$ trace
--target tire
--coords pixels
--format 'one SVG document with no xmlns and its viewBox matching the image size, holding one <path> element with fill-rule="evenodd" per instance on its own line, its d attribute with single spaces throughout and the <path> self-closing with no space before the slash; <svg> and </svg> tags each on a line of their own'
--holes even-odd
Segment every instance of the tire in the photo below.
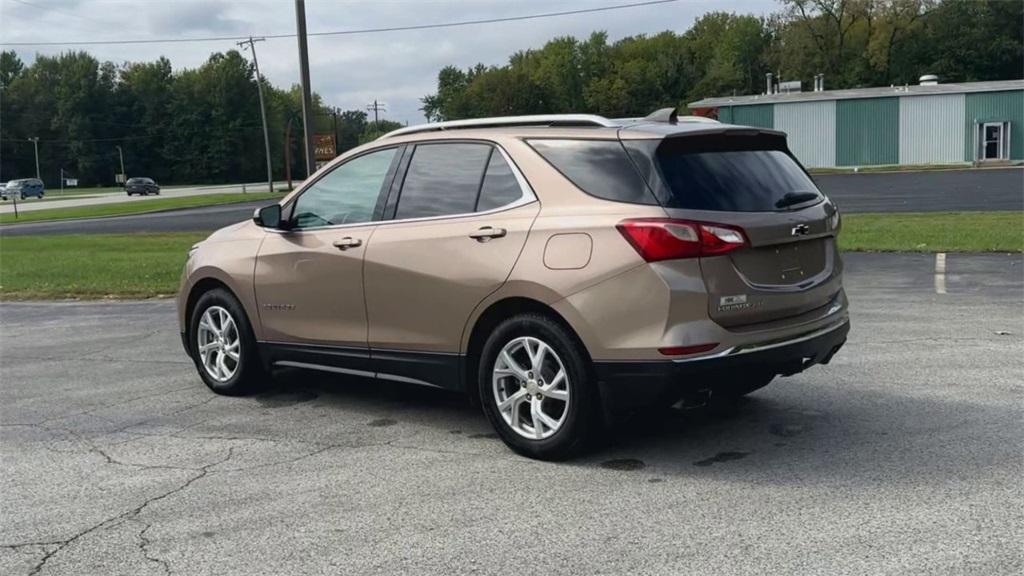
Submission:
<svg viewBox="0 0 1024 576">
<path fill-rule="evenodd" d="M 499 324 L 490 335 L 483 347 L 479 364 L 478 387 L 481 406 L 501 439 L 514 451 L 528 457 L 544 460 L 564 460 L 580 452 L 597 435 L 599 424 L 598 393 L 587 354 L 575 337 L 559 323 L 544 315 L 531 313 L 515 316 Z M 531 355 L 539 356 L 540 343 L 547 347 L 539 371 L 530 361 Z M 509 354 L 516 365 L 513 370 L 503 358 L 499 365 L 499 357 L 503 352 Z M 499 400 L 512 402 L 508 412 L 499 408 Z M 535 406 L 547 417 L 546 421 L 534 415 Z M 559 366 L 565 375 L 566 379 L 556 378 Z M 496 364 L 500 373 L 495 377 Z M 516 376 L 517 371 L 527 379 Z"/>
<path fill-rule="evenodd" d="M 200 377 L 209 388 L 218 394 L 234 396 L 249 394 L 259 390 L 268 381 L 268 374 L 260 358 L 252 328 L 243 308 L 233 294 L 221 287 L 209 291 L 200 296 L 192 313 L 189 324 L 189 343 L 191 355 Z M 201 345 L 214 344 L 206 356 L 199 350 Z M 215 339 L 216 328 L 222 329 L 223 340 Z M 232 347 L 237 355 L 237 360 L 231 357 Z M 225 313 L 230 319 L 230 325 L 224 318 Z M 211 367 L 207 367 L 206 358 L 210 360 Z M 205 325 L 211 325 L 215 330 L 209 330 Z M 218 363 L 217 356 L 221 357 L 222 364 Z M 210 318 L 204 318 L 209 310 Z"/>
</svg>

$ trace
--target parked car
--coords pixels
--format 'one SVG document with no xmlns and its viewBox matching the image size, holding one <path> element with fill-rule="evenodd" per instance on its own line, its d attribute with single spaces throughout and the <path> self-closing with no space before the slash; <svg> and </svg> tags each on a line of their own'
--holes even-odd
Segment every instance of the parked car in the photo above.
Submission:
<svg viewBox="0 0 1024 576">
<path fill-rule="evenodd" d="M 40 179 L 34 178 L 10 180 L 4 188 L 4 198 L 16 195 L 23 200 L 32 197 L 43 198 L 45 192 L 43 183 Z"/>
<path fill-rule="evenodd" d="M 0 182 L 0 200 L 6 201 L 8 199 L 6 191 L 6 182 Z"/>
<path fill-rule="evenodd" d="M 160 195 L 160 189 L 153 179 L 146 177 L 132 177 L 127 180 L 125 184 L 125 190 L 128 196 L 135 194 L 142 195 L 147 195 L 151 194 Z"/>
<path fill-rule="evenodd" d="M 257 210 L 253 220 L 224 228 L 191 248 L 177 301 L 181 338 L 203 381 L 217 393 L 233 395 L 255 391 L 275 367 L 301 368 L 458 390 L 476 398 L 504 443 L 522 454 L 543 459 L 569 458 L 622 412 L 681 399 L 736 398 L 832 358 L 846 340 L 849 324 L 837 239 L 841 217 L 788 149 L 784 133 L 677 116 L 667 109 L 640 120 L 618 121 L 583 114 L 459 121 L 399 129 L 335 159 L 280 202 Z"/>
</svg>

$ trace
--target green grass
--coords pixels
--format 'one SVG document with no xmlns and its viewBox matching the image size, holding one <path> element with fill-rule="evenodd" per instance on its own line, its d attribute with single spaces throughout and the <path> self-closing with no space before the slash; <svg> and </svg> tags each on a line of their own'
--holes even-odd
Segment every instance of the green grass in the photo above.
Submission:
<svg viewBox="0 0 1024 576">
<path fill-rule="evenodd" d="M 16 237 L 0 237 L 0 298 L 11 299 L 134 297 L 150 297 L 175 294 L 188 247 L 206 237 L 205 233 L 174 233 L 170 234 L 34 236 Z M 894 214 L 856 214 L 844 216 L 840 245 L 846 251 L 977 252 L 993 251 L 1008 252 L 1024 252 L 1024 212 L 983 212 L 977 213 Z"/>
<path fill-rule="evenodd" d="M 188 208 L 264 200 L 280 200 L 282 194 L 263 192 L 243 193 L 209 194 L 170 198 L 159 198 L 143 201 L 117 203 L 75 207 L 35 210 L 20 213 L 16 220 L 13 213 L 0 214 L 0 224 L 43 221 L 76 218 L 84 218 L 136 214 L 173 209 Z"/>
<path fill-rule="evenodd" d="M 1012 212 L 989 212 L 856 214 L 844 215 L 840 241 L 841 249 L 849 251 L 963 252 L 1024 252 L 1024 212 Z"/>
<path fill-rule="evenodd" d="M 174 294 L 177 290 L 181 271 L 190 246 L 206 237 L 203 233 L 176 233 L 172 234 L 34 236 L 0 238 L 0 296 L 4 299 L 33 299 L 78 297 L 82 298 L 125 297 L 149 297 Z"/>
</svg>

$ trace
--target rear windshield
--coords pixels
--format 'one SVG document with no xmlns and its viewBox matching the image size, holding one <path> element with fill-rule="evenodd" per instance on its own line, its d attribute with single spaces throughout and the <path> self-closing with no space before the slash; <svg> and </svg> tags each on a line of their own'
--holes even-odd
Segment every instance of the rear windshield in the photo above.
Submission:
<svg viewBox="0 0 1024 576">
<path fill-rule="evenodd" d="M 820 201 L 822 197 L 814 183 L 778 141 L 753 139 L 742 142 L 724 138 L 706 145 L 688 139 L 666 140 L 652 153 L 657 169 L 647 176 L 661 180 L 651 185 L 657 189 L 659 198 L 666 207 L 699 210 L 749 212 L 773 211 L 803 207 Z M 628 146 L 632 153 L 643 151 L 649 164 L 651 157 L 650 145 L 644 150 Z"/>
</svg>

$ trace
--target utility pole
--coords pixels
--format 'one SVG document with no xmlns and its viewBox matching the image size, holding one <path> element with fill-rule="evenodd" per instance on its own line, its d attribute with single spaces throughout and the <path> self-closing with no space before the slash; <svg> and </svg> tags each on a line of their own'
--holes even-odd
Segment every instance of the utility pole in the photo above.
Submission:
<svg viewBox="0 0 1024 576">
<path fill-rule="evenodd" d="M 264 139 L 267 170 L 267 179 L 269 192 L 273 192 L 273 184 L 272 167 L 270 150 L 268 128 L 261 77 L 259 70 L 257 57 L 254 42 L 265 41 L 265 38 L 254 38 L 250 36 L 248 40 L 235 43 L 244 49 L 246 45 L 252 53 L 256 76 Z"/>
<path fill-rule="evenodd" d="M 284 151 L 285 159 L 284 158 L 285 166 L 285 176 L 287 183 L 287 191 L 292 191 L 291 160 L 291 154 L 290 150 L 291 140 L 291 131 L 293 120 L 290 116 L 288 120 L 285 133 Z"/>
<path fill-rule="evenodd" d="M 380 131 L 379 112 L 387 112 L 387 104 L 383 102 L 379 102 L 375 99 L 373 103 L 367 105 L 366 109 L 374 112 L 374 120 L 376 128 L 378 132 Z"/>
<path fill-rule="evenodd" d="M 307 178 L 313 174 L 315 167 L 313 137 L 313 114 L 310 81 L 305 10 L 305 0 L 295 0 L 296 12 L 297 36 L 299 53 L 300 73 L 302 96 L 302 111 L 303 121 L 305 158 L 307 170 Z"/>
<path fill-rule="evenodd" d="M 36 176 L 37 179 L 40 179 L 39 157 L 38 148 L 39 137 L 28 138 L 28 140 L 34 143 L 35 156 Z"/>
<path fill-rule="evenodd" d="M 122 184 L 126 186 L 127 178 L 124 167 L 123 152 L 122 147 L 119 145 L 114 146 L 118 149 L 119 153 L 121 172 L 122 177 L 123 181 Z"/>
</svg>

